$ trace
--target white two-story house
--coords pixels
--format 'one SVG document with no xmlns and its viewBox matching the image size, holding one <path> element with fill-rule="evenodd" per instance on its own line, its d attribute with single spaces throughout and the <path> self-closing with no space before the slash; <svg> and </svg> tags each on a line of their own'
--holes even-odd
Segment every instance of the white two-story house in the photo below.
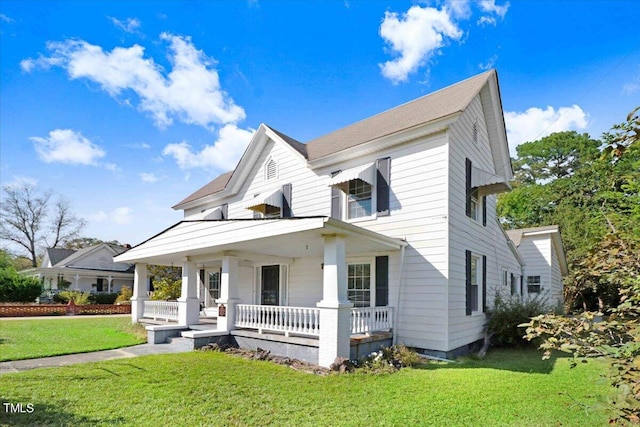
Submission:
<svg viewBox="0 0 640 427">
<path fill-rule="evenodd" d="M 264 124 L 259 127 L 235 170 L 223 174 L 173 207 L 184 211 L 184 220 L 117 257 L 116 261 L 137 264 L 132 313 L 134 322 L 165 309 L 180 328 L 194 328 L 203 313 L 214 313 L 218 320 L 214 331 L 183 331 L 182 336 L 210 339 L 231 338 L 241 345 L 260 347 L 327 366 L 337 357 L 353 356 L 353 348 L 376 336 L 444 357 L 463 353 L 484 337 L 485 313 L 496 291 L 512 292 L 514 280 L 519 283 L 526 261 L 496 222 L 496 194 L 508 190 L 512 174 L 497 75 L 491 70 L 303 144 Z M 181 265 L 183 269 L 182 295 L 176 303 L 147 301 L 146 264 Z"/>
</svg>

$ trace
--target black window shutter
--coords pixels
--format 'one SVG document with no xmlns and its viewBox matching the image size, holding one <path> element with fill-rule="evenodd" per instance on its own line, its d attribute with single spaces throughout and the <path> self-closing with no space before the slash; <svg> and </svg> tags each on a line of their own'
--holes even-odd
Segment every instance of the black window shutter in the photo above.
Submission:
<svg viewBox="0 0 640 427">
<path fill-rule="evenodd" d="M 377 216 L 388 216 L 390 213 L 390 159 L 389 157 L 377 160 L 376 190 L 377 202 Z"/>
<path fill-rule="evenodd" d="M 487 220 L 487 209 L 486 196 L 483 196 L 482 199 L 482 223 L 486 228 Z"/>
<path fill-rule="evenodd" d="M 388 283 L 388 272 L 389 256 L 377 256 L 375 260 L 375 276 L 376 274 L 375 285 L 376 298 L 375 305 L 378 306 L 388 306 L 388 296 L 389 292 Z"/>
<path fill-rule="evenodd" d="M 472 284 L 471 275 L 472 271 L 471 266 L 472 258 L 471 251 L 467 250 L 465 252 L 465 284 L 466 306 L 466 315 L 471 315 L 472 311 L 471 307 L 472 305 L 472 289 L 471 291 Z"/>
<path fill-rule="evenodd" d="M 200 281 L 203 286 L 208 289 L 208 284 L 205 283 L 205 271 L 204 269 L 200 269 L 199 271 L 199 275 Z"/>
<path fill-rule="evenodd" d="M 466 215 L 471 218 L 471 194 L 472 192 L 471 181 L 472 163 L 470 159 L 466 158 L 465 165 L 465 195 L 466 193 L 465 200 L 465 205 Z"/>
<path fill-rule="evenodd" d="M 482 260 L 482 295 L 483 303 L 482 308 L 483 312 L 486 312 L 487 304 L 486 298 L 487 292 L 487 258 L 484 254 Z"/>
<path fill-rule="evenodd" d="M 337 219 L 341 219 L 341 202 L 342 198 L 341 191 L 339 188 L 332 186 L 331 189 L 331 217 Z M 331 173 L 331 177 L 336 176 L 341 171 L 336 171 Z"/>
<path fill-rule="evenodd" d="M 228 219 L 228 203 L 224 203 L 221 207 L 221 219 L 224 220 Z"/>
<path fill-rule="evenodd" d="M 283 204 L 281 212 L 281 217 L 287 218 L 292 216 L 291 207 L 292 188 L 292 184 L 286 184 L 282 186 Z"/>
</svg>

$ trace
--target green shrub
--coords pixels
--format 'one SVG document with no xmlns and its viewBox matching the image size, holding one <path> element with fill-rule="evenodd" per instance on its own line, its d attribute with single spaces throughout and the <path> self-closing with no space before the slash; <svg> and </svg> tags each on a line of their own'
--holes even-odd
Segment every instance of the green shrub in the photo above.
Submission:
<svg viewBox="0 0 640 427">
<path fill-rule="evenodd" d="M 114 304 L 119 294 L 117 293 L 103 293 L 99 294 L 91 294 L 89 298 L 89 301 L 93 304 L 105 304 L 110 305 Z"/>
<path fill-rule="evenodd" d="M 0 302 L 34 302 L 41 295 L 43 288 L 39 280 L 35 278 L 19 274 L 12 266 L 0 269 Z"/>
<path fill-rule="evenodd" d="M 153 283 L 154 287 L 154 291 L 151 300 L 174 300 L 180 297 L 181 293 L 181 280 L 175 280 L 168 278 L 163 278 L 158 281 Z"/>
<path fill-rule="evenodd" d="M 123 286 L 120 292 L 115 300 L 115 304 L 129 304 L 131 303 L 131 299 L 133 295 L 132 289 L 128 286 Z"/>
<path fill-rule="evenodd" d="M 527 341 L 524 337 L 526 328 L 517 326 L 529 322 L 531 318 L 550 311 L 543 297 L 538 297 L 527 299 L 523 299 L 517 295 L 505 297 L 497 294 L 492 308 L 487 311 L 488 321 L 487 329 L 492 336 L 491 344 L 500 347 L 524 347 L 531 346 L 531 342 Z"/>
<path fill-rule="evenodd" d="M 62 291 L 56 296 L 64 303 L 66 303 L 73 299 L 75 305 L 86 305 L 90 304 L 90 300 L 91 294 L 87 292 L 75 291 Z"/>
</svg>

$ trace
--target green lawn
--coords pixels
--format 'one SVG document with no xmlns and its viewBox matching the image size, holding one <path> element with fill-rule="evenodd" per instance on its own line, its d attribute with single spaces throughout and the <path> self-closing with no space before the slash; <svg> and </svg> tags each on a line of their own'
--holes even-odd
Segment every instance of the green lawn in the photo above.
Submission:
<svg viewBox="0 0 640 427">
<path fill-rule="evenodd" d="M 470 360 L 455 364 L 434 364 L 384 375 L 348 374 L 321 377 L 296 371 L 270 362 L 250 361 L 221 353 L 201 352 L 143 357 L 2 375 L 0 382 L 0 397 L 3 402 L 34 404 L 33 414 L 8 414 L 0 412 L 6 425 L 43 426 L 51 425 L 214 426 L 236 425 L 247 426 L 484 426 L 607 426 L 607 415 L 587 408 L 583 405 L 595 405 L 610 389 L 600 376 L 605 370 L 603 363 L 591 362 L 570 370 L 567 358 L 543 362 L 538 351 L 492 351 L 483 362 Z"/>
<path fill-rule="evenodd" d="M 146 334 L 140 334 L 140 330 L 132 325 L 130 317 L 104 317 L 88 318 L 65 318 L 22 320 L 0 320 L 0 361 L 17 360 L 111 349 L 129 346 L 146 342 Z"/>
</svg>

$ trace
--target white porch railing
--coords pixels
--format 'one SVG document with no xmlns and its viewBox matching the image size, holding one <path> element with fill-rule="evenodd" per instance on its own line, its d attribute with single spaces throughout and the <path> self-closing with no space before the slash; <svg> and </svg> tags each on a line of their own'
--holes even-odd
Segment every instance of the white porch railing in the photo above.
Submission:
<svg viewBox="0 0 640 427">
<path fill-rule="evenodd" d="M 240 304 L 236 306 L 236 319 L 235 326 L 254 329 L 258 329 L 260 334 L 264 330 L 284 332 L 287 337 L 291 333 L 315 336 L 319 336 L 319 326 L 320 312 L 319 308 L 305 307 L 269 306 Z"/>
<path fill-rule="evenodd" d="M 392 329 L 393 325 L 393 312 L 392 307 L 370 307 L 365 308 L 352 308 L 351 313 L 351 334 L 364 334 L 376 331 L 387 331 Z"/>
<path fill-rule="evenodd" d="M 154 320 L 178 321 L 178 302 L 170 301 L 144 301 L 143 318 L 150 318 Z"/>
</svg>

